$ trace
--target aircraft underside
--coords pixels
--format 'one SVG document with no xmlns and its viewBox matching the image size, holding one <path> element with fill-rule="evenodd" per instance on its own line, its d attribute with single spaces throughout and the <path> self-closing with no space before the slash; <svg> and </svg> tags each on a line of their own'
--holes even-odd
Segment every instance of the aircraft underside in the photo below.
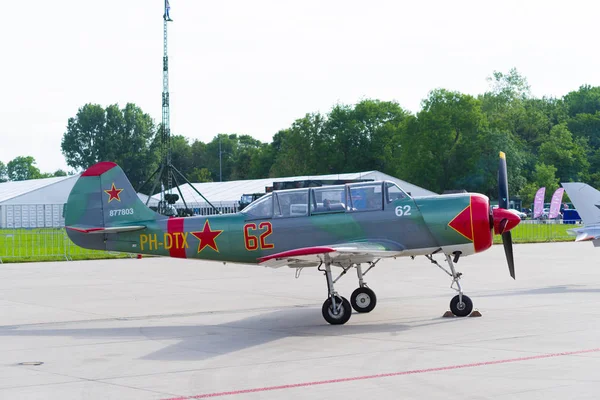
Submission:
<svg viewBox="0 0 600 400">
<path fill-rule="evenodd" d="M 350 319 L 353 309 L 359 313 L 367 313 L 372 311 L 377 303 L 377 297 L 375 293 L 366 283 L 364 276 L 374 268 L 381 259 L 360 263 L 333 260 L 325 254 L 321 263 L 317 266 L 318 270 L 323 272 L 326 278 L 328 297 L 324 302 L 322 308 L 322 315 L 327 322 L 334 325 L 345 324 Z M 473 309 L 473 304 L 470 298 L 464 294 L 460 283 L 461 273 L 456 271 L 455 264 L 461 256 L 459 249 L 448 255 L 441 247 L 427 253 L 421 252 L 410 256 L 423 255 L 448 275 L 452 279 L 451 287 L 458 293 L 450 300 L 450 311 L 456 316 L 462 317 L 470 314 Z M 358 287 L 351 295 L 349 300 L 339 294 L 335 289 L 335 283 L 353 268 L 357 269 Z M 338 267 L 342 270 L 340 274 L 334 278 L 332 267 Z M 437 261 L 436 257 L 444 259 L 448 265 L 447 269 Z M 305 266 L 297 265 L 297 276 Z M 367 268 L 363 270 L 362 264 L 366 264 Z"/>
</svg>

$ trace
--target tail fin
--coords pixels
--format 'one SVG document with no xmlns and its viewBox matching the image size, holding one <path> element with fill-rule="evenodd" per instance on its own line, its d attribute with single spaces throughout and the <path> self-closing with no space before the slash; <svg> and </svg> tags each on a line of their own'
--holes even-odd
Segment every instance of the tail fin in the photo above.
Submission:
<svg viewBox="0 0 600 400">
<path fill-rule="evenodd" d="M 585 225 L 600 224 L 600 192 L 592 187 L 584 183 L 561 183 L 568 195 Z"/>
<path fill-rule="evenodd" d="M 116 164 L 112 162 L 100 162 L 87 169 L 76 182 L 68 198 L 65 213 L 65 223 L 68 234 L 72 241 L 81 246 L 86 248 L 105 249 L 103 235 L 94 235 L 96 234 L 117 233 L 144 229 L 147 223 L 164 217 L 148 208 L 139 198 L 122 169 Z"/>
</svg>

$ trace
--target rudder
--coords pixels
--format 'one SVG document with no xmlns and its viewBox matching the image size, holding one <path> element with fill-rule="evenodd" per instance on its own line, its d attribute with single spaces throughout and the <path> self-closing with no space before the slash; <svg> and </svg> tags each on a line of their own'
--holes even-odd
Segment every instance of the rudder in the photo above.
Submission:
<svg viewBox="0 0 600 400">
<path fill-rule="evenodd" d="M 89 234 L 98 233 L 117 233 L 141 229 L 145 227 L 145 222 L 166 218 L 146 207 L 139 198 L 122 169 L 115 162 L 100 162 L 90 167 L 80 176 L 68 197 L 65 215 L 65 223 L 70 238 L 78 245 L 88 248 L 104 248 L 101 240 L 103 235 L 93 235 L 88 239 Z"/>
</svg>

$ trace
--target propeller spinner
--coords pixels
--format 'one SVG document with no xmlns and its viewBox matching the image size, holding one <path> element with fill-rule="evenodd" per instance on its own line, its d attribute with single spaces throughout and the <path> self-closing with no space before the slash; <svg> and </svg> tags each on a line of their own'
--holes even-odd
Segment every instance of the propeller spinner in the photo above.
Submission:
<svg viewBox="0 0 600 400">
<path fill-rule="evenodd" d="M 511 277 L 515 280 L 514 256 L 513 258 L 512 238 L 510 230 L 519 224 L 520 220 L 519 216 L 507 210 L 509 202 L 508 187 L 506 159 L 504 153 L 500 152 L 499 168 L 498 175 L 499 201 L 499 207 L 492 210 L 492 216 L 494 232 L 501 235 L 504 248 Z"/>
</svg>

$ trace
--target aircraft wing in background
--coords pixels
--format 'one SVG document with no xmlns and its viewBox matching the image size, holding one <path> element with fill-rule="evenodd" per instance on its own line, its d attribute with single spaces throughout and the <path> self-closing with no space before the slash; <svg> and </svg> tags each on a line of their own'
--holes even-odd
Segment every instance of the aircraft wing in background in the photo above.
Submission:
<svg viewBox="0 0 600 400">
<path fill-rule="evenodd" d="M 584 241 L 588 241 L 593 240 L 595 246 L 600 246 L 600 226 L 585 226 L 587 227 L 571 229 L 567 231 L 570 235 L 576 236 L 575 242 Z M 598 243 L 595 242 L 598 241 Z"/>
<path fill-rule="evenodd" d="M 568 229 L 568 233 L 576 236 L 575 241 L 593 241 L 595 247 L 600 247 L 600 191 L 584 183 L 561 183 L 570 199 L 582 220 L 585 226 L 580 228 Z"/>
</svg>

